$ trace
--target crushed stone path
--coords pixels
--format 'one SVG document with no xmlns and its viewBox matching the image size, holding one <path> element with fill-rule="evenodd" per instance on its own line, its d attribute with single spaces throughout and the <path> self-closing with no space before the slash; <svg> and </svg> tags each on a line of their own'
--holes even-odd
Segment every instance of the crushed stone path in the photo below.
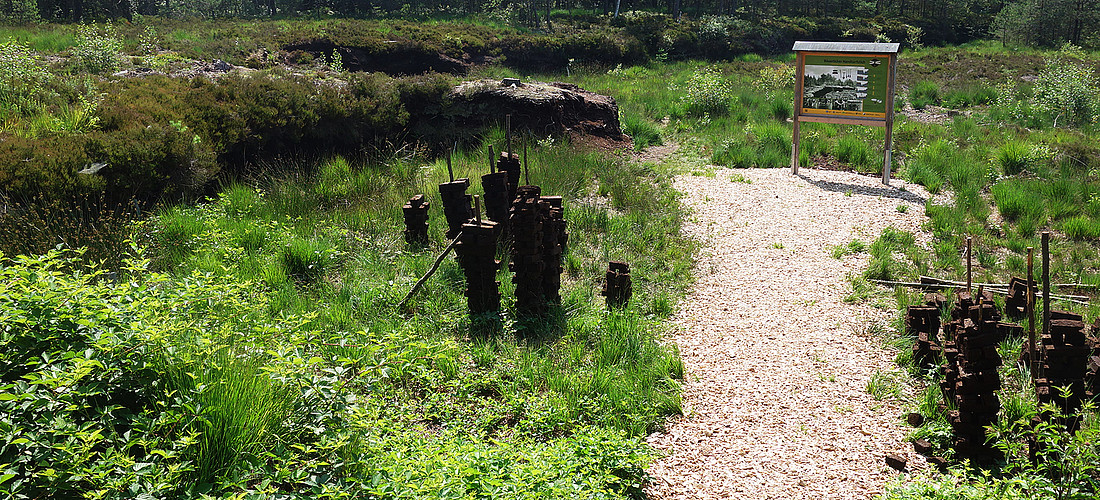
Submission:
<svg viewBox="0 0 1100 500">
<path fill-rule="evenodd" d="M 867 499 L 881 492 L 886 482 L 898 474 L 884 463 L 887 452 L 906 457 L 912 469 L 926 464 L 903 439 L 907 431 L 898 402 L 875 400 L 866 390 L 872 373 L 896 370 L 893 353 L 883 348 L 880 339 L 862 333 L 871 322 L 889 325 L 893 305 L 847 304 L 842 301 L 852 290 L 846 276 L 864 271 L 868 254 L 833 258 L 829 247 L 860 239 L 868 245 L 888 226 L 921 235 L 926 191 L 896 179 L 889 188 L 880 179 L 847 172 L 802 169 L 797 177 L 785 169 L 717 170 L 715 176 L 680 176 L 674 183 L 693 212 L 683 229 L 702 243 L 696 282 L 674 320 L 678 327 L 670 340 L 678 344 L 686 367 L 683 394 L 684 413 L 646 441 L 665 454 L 651 466 L 648 493 L 653 499 Z"/>
</svg>

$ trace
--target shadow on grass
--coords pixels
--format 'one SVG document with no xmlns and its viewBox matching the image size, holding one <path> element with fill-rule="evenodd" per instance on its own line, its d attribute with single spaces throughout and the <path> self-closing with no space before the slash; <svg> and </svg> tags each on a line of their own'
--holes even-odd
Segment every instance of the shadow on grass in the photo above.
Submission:
<svg viewBox="0 0 1100 500">
<path fill-rule="evenodd" d="M 541 346 L 555 343 L 567 332 L 567 313 L 559 304 L 551 304 L 545 315 L 518 318 L 516 322 L 516 334 L 517 340 L 525 341 L 532 346 Z"/>
</svg>

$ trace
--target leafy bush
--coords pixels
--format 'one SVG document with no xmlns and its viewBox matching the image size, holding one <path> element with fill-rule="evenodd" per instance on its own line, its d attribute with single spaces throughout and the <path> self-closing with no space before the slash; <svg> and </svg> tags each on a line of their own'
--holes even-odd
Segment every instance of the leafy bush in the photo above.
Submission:
<svg viewBox="0 0 1100 500">
<path fill-rule="evenodd" d="M 685 104 L 685 109 L 689 115 L 700 116 L 705 114 L 718 115 L 729 114 L 731 100 L 734 96 L 734 91 L 732 86 L 718 70 L 710 67 L 704 67 L 694 72 L 684 86 L 676 89 L 681 95 L 681 102 Z"/>
<path fill-rule="evenodd" d="M 107 23 L 101 28 L 94 25 L 86 25 L 82 24 L 77 26 L 76 43 L 72 51 L 82 69 L 91 73 L 103 73 L 117 70 L 121 65 L 121 59 L 123 43 L 121 38 L 111 23 Z"/>
<path fill-rule="evenodd" d="M 40 112 L 49 91 L 47 85 L 54 77 L 47 69 L 45 62 L 26 44 L 20 43 L 12 39 L 0 43 L 0 122 L 20 116 L 28 116 Z"/>
<path fill-rule="evenodd" d="M 774 100 L 785 94 L 794 88 L 796 71 L 794 65 L 782 65 L 780 66 L 768 66 L 759 70 L 753 84 L 756 89 L 763 92 L 766 99 L 770 100 Z"/>
<path fill-rule="evenodd" d="M 1035 81 L 1033 98 L 1038 109 L 1048 112 L 1053 118 L 1053 122 L 1056 127 L 1059 122 L 1080 125 L 1092 123 L 1100 113 L 1100 85 L 1091 67 L 1081 62 L 1079 48 L 1067 44 L 1060 52 L 1048 59 L 1046 66 Z"/>
</svg>

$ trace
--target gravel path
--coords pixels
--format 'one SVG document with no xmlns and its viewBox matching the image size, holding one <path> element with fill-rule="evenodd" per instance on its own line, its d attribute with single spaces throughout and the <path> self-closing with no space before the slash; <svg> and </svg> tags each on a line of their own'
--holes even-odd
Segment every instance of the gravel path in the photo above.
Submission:
<svg viewBox="0 0 1100 500">
<path fill-rule="evenodd" d="M 889 323 L 891 313 L 866 304 L 848 305 L 842 299 L 851 291 L 846 275 L 864 270 L 867 254 L 832 259 L 829 247 L 859 239 L 869 244 L 888 225 L 919 234 L 927 192 L 895 179 L 892 187 L 883 186 L 880 179 L 846 172 L 803 170 L 795 177 L 786 169 L 718 170 L 716 177 L 682 176 L 675 183 L 695 213 L 684 229 L 703 243 L 696 284 L 677 314 L 678 333 L 673 336 L 685 360 L 684 416 L 669 423 L 666 433 L 652 434 L 647 441 L 666 455 L 651 467 L 650 496 L 657 499 L 868 499 L 897 473 L 885 465 L 884 454 L 893 452 L 909 459 L 910 467 L 923 468 L 924 462 L 903 439 L 907 432 L 898 403 L 874 400 L 865 390 L 873 372 L 895 370 L 892 353 L 882 348 L 876 339 L 856 334 L 873 321 Z"/>
</svg>

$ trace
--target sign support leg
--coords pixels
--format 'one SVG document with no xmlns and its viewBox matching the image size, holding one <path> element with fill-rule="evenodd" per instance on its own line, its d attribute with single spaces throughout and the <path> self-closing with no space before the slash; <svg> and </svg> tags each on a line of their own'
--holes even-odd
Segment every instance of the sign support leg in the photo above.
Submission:
<svg viewBox="0 0 1100 500">
<path fill-rule="evenodd" d="M 800 123 L 796 115 L 793 122 L 793 132 L 792 136 L 793 140 L 792 147 L 792 151 L 791 166 L 793 175 L 798 175 L 800 148 Z"/>
</svg>

